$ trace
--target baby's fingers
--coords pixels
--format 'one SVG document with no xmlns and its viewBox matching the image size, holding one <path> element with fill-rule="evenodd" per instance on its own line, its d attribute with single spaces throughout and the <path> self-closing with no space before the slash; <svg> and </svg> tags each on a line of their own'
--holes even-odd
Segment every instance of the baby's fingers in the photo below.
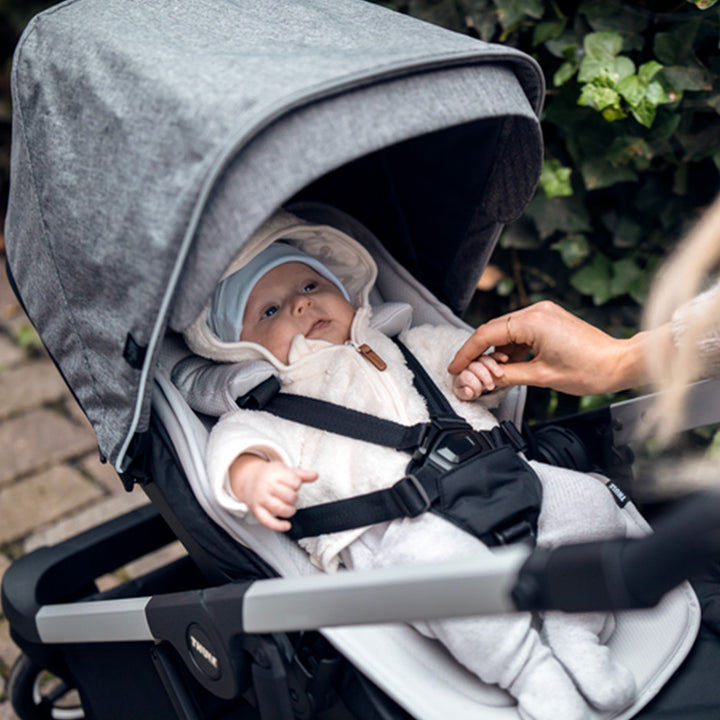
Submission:
<svg viewBox="0 0 720 720">
<path fill-rule="evenodd" d="M 297 502 L 298 496 L 297 488 L 281 482 L 276 485 L 272 490 L 269 497 L 265 503 L 265 505 L 269 507 L 274 501 L 283 503 L 286 505 L 295 506 Z M 287 518 L 287 513 L 276 513 L 274 514 L 281 514 Z"/>
<path fill-rule="evenodd" d="M 255 516 L 262 525 L 275 532 L 288 532 L 292 527 L 290 522 L 276 517 L 271 513 L 262 507 L 257 507 L 254 512 Z"/>
<path fill-rule="evenodd" d="M 492 391 L 495 387 L 495 381 L 493 375 L 488 367 L 489 361 L 496 365 L 495 361 L 487 360 L 484 356 L 481 360 L 472 361 L 467 370 L 474 375 L 481 384 L 482 390 Z"/>
<path fill-rule="evenodd" d="M 487 368 L 494 377 L 499 378 L 504 375 L 504 371 L 498 361 L 505 362 L 494 355 L 481 356 L 476 362 Z M 507 356 L 502 353 L 496 354 L 501 356 L 507 359 Z"/>
<path fill-rule="evenodd" d="M 500 363 L 507 363 L 510 359 L 509 355 L 500 351 L 496 351 L 481 357 L 488 357 L 493 359 Z"/>
<path fill-rule="evenodd" d="M 482 385 L 478 378 L 473 373 L 466 369 L 454 378 L 453 383 L 453 389 L 458 399 L 465 400 L 473 400 L 482 394 Z"/>
<path fill-rule="evenodd" d="M 313 471 L 305 470 L 296 467 L 296 472 L 298 476 L 302 483 L 313 482 L 318 479 L 318 473 Z"/>
</svg>

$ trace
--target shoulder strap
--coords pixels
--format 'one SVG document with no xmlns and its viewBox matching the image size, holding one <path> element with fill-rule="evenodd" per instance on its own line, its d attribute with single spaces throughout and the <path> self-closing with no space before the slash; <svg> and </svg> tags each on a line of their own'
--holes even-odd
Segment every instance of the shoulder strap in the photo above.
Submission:
<svg viewBox="0 0 720 720">
<path fill-rule="evenodd" d="M 461 419 L 452 407 L 446 397 L 429 375 L 424 367 L 415 356 L 396 336 L 393 340 L 402 352 L 408 366 L 413 374 L 413 383 L 417 390 L 426 400 L 431 418 L 442 417 L 451 417 Z"/>
<path fill-rule="evenodd" d="M 425 434 L 427 423 L 420 423 L 410 427 L 358 411 L 353 410 L 325 401 L 303 396 L 280 393 L 267 403 L 263 409 L 283 418 L 329 432 L 402 451 L 412 452 L 421 442 Z"/>
</svg>

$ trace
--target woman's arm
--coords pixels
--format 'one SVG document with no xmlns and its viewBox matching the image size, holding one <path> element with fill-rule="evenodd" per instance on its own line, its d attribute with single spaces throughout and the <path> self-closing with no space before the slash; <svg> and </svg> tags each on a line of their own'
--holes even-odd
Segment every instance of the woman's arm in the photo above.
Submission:
<svg viewBox="0 0 720 720">
<path fill-rule="evenodd" d="M 628 339 L 617 339 L 587 323 L 552 302 L 545 301 L 494 319 L 480 326 L 456 354 L 448 369 L 450 373 L 457 375 L 491 346 L 508 356 L 508 362 L 502 365 L 503 375 L 497 378 L 497 386 L 528 385 L 547 387 L 577 395 L 612 392 L 643 384 L 649 381 L 646 359 L 646 345 L 649 333 L 641 332 Z M 669 325 L 653 331 L 666 336 L 668 353 L 673 348 Z"/>
</svg>

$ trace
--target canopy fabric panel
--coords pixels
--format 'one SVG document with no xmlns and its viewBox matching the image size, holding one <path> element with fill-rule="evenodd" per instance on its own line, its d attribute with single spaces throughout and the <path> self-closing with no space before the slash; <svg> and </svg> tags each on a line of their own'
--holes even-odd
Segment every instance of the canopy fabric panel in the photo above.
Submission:
<svg viewBox="0 0 720 720">
<path fill-rule="evenodd" d="M 541 149 L 536 119 L 543 92 L 542 76 L 532 59 L 508 48 L 486 44 L 359 0 L 68 0 L 33 19 L 17 47 L 12 76 L 14 113 L 10 199 L 6 227 L 8 262 L 28 314 L 96 431 L 102 453 L 124 470 L 130 438 L 147 427 L 154 362 L 171 313 L 174 328 L 186 326 L 202 305 L 230 256 L 273 210 L 342 165 L 447 128 L 481 128 L 488 113 L 497 120 L 486 137 L 495 143 L 487 152 L 508 162 L 493 163 L 481 186 L 496 189 L 488 195 L 463 198 L 453 253 L 475 274 L 501 223 L 520 212 L 538 177 Z M 401 153 L 391 161 L 403 165 Z"/>
</svg>

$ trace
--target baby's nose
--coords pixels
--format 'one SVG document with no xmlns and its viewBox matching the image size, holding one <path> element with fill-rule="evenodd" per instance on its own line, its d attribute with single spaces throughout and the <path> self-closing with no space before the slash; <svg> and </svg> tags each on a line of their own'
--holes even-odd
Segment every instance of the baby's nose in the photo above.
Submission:
<svg viewBox="0 0 720 720">
<path fill-rule="evenodd" d="M 295 296 L 293 304 L 293 311 L 297 313 L 301 313 L 310 305 L 312 301 L 310 297 L 304 294 L 299 294 Z"/>
</svg>

